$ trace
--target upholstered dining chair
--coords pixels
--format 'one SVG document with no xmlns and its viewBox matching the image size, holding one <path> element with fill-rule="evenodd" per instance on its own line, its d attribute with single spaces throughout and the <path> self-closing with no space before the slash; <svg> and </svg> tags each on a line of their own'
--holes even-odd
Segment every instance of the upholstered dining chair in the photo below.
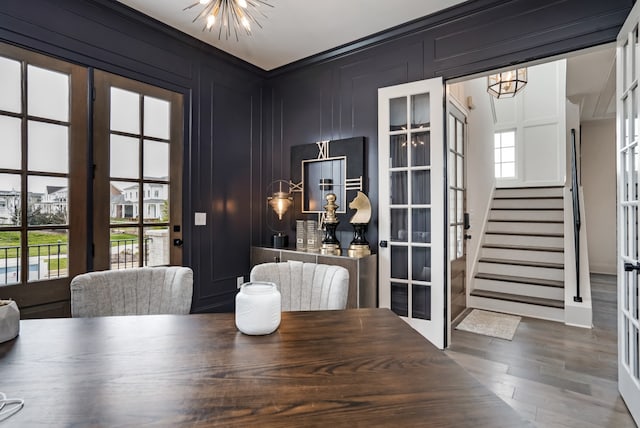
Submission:
<svg viewBox="0 0 640 428">
<path fill-rule="evenodd" d="M 250 273 L 250 281 L 266 281 L 275 283 L 281 294 L 282 304 L 282 311 L 328 310 L 337 309 L 345 309 L 347 301 L 349 284 L 349 271 L 343 267 L 330 265 L 292 261 L 277 263 L 265 263 L 254 266 Z"/>
<path fill-rule="evenodd" d="M 118 315 L 177 314 L 188 314 L 191 308 L 193 289 L 193 271 L 187 267 L 147 267 L 119 270 L 115 270 L 85 273 L 74 277 L 71 283 L 71 309 L 72 317 L 92 317 Z"/>
</svg>

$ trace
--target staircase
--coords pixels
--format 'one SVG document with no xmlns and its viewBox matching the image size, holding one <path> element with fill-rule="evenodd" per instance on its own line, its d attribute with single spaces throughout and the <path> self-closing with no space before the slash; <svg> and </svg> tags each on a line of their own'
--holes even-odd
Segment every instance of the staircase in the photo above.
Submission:
<svg viewBox="0 0 640 428">
<path fill-rule="evenodd" d="M 536 187 L 530 188 L 496 189 L 494 195 L 469 302 L 472 307 L 564 322 L 564 260 L 563 187 Z"/>
</svg>

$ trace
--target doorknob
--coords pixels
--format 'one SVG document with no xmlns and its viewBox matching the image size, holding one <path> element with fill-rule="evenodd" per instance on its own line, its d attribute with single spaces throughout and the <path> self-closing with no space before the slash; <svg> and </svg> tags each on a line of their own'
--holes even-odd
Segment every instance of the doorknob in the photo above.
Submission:
<svg viewBox="0 0 640 428">
<path fill-rule="evenodd" d="M 639 271 L 640 271 L 640 264 L 635 264 L 627 262 L 625 262 L 624 265 L 624 271 L 626 272 L 630 272 L 634 270 Z"/>
<path fill-rule="evenodd" d="M 471 239 L 473 237 L 469 234 L 465 234 L 464 237 L 465 240 Z"/>
<path fill-rule="evenodd" d="M 386 240 L 382 240 L 381 242 L 380 240 L 379 246 L 383 248 L 386 248 L 388 246 L 388 242 Z"/>
<path fill-rule="evenodd" d="M 181 247 L 183 244 L 183 240 L 178 238 L 177 238 L 173 240 L 173 245 L 177 247 Z"/>
</svg>

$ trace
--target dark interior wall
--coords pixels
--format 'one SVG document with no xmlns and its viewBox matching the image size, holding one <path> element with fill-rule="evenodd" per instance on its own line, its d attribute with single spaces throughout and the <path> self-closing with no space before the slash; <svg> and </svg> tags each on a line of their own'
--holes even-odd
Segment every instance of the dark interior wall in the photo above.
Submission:
<svg viewBox="0 0 640 428">
<path fill-rule="evenodd" d="M 249 161 L 260 148 L 262 70 L 258 69 L 143 16 L 114 1 L 104 0 L 29 0 L 3 0 L 0 4 L 0 40 L 86 66 L 104 70 L 185 94 L 185 150 L 183 198 L 184 264 L 193 268 L 195 276 L 193 310 L 231 311 L 236 288 L 236 277 L 248 273 L 251 238 L 251 204 L 252 166 Z M 194 212 L 207 212 L 207 225 L 195 227 L 193 223 Z"/>
<path fill-rule="evenodd" d="M 319 141 L 362 136 L 366 137 L 366 162 L 368 170 L 368 193 L 375 211 L 378 205 L 377 88 L 440 76 L 449 79 L 613 41 L 632 5 L 632 0 L 512 0 L 508 1 L 474 0 L 390 31 L 282 68 L 271 73 L 265 85 L 263 144 L 267 154 L 263 159 L 261 181 L 254 189 L 264 189 L 271 180 L 290 177 L 289 152 L 291 146 Z M 373 249 L 377 248 L 377 213 L 373 214 L 368 236 Z M 265 225 L 264 216 L 270 215 L 264 202 L 261 210 L 253 213 L 257 224 Z M 254 243 L 268 244 L 270 231 L 264 227 L 262 233 L 255 237 Z M 344 232 L 340 237 L 343 246 L 347 246 L 352 236 Z M 341 215 L 341 222 L 347 222 L 350 214 Z M 290 235 L 295 233 L 292 224 Z"/>
</svg>

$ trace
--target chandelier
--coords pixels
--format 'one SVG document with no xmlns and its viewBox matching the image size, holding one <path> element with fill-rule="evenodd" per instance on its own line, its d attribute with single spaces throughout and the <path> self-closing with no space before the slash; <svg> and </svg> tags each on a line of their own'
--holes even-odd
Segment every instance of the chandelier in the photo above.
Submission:
<svg viewBox="0 0 640 428">
<path fill-rule="evenodd" d="M 256 16 L 260 15 L 265 18 L 268 18 L 260 9 L 261 6 L 275 7 L 264 0 L 201 0 L 183 9 L 185 11 L 198 6 L 203 6 L 202 10 L 195 17 L 192 22 L 203 19 L 205 23 L 202 31 L 211 31 L 218 25 L 218 39 L 220 40 L 223 34 L 227 40 L 233 35 L 239 41 L 238 34 L 244 31 L 247 35 L 251 35 L 251 25 L 254 24 L 262 28 Z"/>
<path fill-rule="evenodd" d="M 511 70 L 488 76 L 488 85 L 487 92 L 498 99 L 512 97 L 524 88 L 527 83 L 527 69 L 525 68 Z"/>
</svg>

